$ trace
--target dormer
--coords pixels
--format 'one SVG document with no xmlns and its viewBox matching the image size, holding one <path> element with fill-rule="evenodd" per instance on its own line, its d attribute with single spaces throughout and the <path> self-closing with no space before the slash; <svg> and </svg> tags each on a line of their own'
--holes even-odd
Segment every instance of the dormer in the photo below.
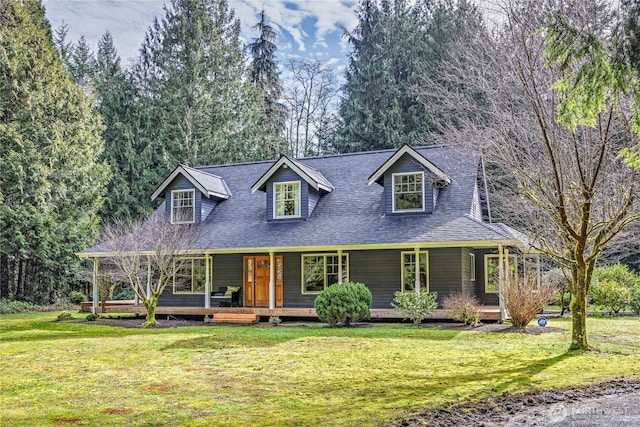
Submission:
<svg viewBox="0 0 640 427">
<path fill-rule="evenodd" d="M 258 180 L 251 188 L 252 193 L 263 190 L 267 195 L 267 220 L 273 220 L 308 219 L 322 195 L 330 193 L 334 188 L 320 172 L 283 154 Z"/>
<path fill-rule="evenodd" d="M 164 197 L 166 213 L 172 224 L 180 224 L 199 223 L 205 220 L 218 203 L 227 199 L 232 195 L 223 178 L 203 171 L 180 164 L 163 182 L 152 195 L 150 199 L 154 200 L 158 197 Z"/>
<path fill-rule="evenodd" d="M 403 145 L 368 178 L 368 185 L 376 183 L 384 187 L 384 215 L 398 215 L 416 213 L 433 213 L 439 189 L 446 187 L 451 181 L 447 174 L 414 149 L 407 145 Z"/>
</svg>

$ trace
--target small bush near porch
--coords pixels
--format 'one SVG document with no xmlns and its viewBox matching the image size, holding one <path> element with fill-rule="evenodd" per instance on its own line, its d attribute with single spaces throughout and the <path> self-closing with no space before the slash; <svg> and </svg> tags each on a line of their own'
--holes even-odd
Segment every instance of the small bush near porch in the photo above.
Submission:
<svg viewBox="0 0 640 427">
<path fill-rule="evenodd" d="M 492 333 L 439 328 L 432 325 L 378 324 L 354 328 L 329 328 L 319 323 L 294 324 L 285 322 L 279 327 L 200 326 L 162 329 L 120 328 L 79 319 L 69 322 L 55 322 L 59 313 L 0 315 L 0 424 L 4 426 L 47 425 L 81 425 L 296 426 L 300 425 L 345 426 L 378 426 L 423 409 L 508 393 L 598 382 L 604 379 L 638 374 L 640 362 L 640 318 L 588 319 L 591 342 L 599 351 L 569 355 L 565 352 L 570 340 L 571 319 L 550 319 L 549 327 L 562 330 L 537 335 L 521 333 Z"/>
</svg>

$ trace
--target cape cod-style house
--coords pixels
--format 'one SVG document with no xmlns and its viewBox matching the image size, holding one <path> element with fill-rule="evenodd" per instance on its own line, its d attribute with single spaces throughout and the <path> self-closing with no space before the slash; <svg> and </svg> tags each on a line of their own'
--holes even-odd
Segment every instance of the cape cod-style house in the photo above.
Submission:
<svg viewBox="0 0 640 427">
<path fill-rule="evenodd" d="M 476 296 L 482 304 L 499 313 L 500 300 L 496 283 L 498 274 L 514 273 L 525 267 L 520 255 L 526 246 L 524 236 L 508 226 L 491 221 L 483 163 L 478 155 L 450 147 L 434 146 L 413 148 L 406 145 L 398 149 L 298 159 L 282 156 L 276 161 L 259 162 L 199 167 L 178 166 L 158 187 L 151 197 L 165 199 L 160 207 L 172 222 L 201 224 L 201 232 L 190 256 L 191 274 L 176 280 L 165 290 L 158 303 L 158 312 L 212 315 L 225 312 L 288 316 L 313 316 L 315 295 L 330 285 L 348 280 L 364 283 L 372 292 L 372 317 L 394 317 L 390 304 L 396 291 L 417 289 L 422 292 L 437 292 L 439 302 L 450 293 L 461 292 Z M 104 253 L 93 247 L 80 255 L 94 260 L 94 313 L 97 308 L 97 278 Z"/>
</svg>

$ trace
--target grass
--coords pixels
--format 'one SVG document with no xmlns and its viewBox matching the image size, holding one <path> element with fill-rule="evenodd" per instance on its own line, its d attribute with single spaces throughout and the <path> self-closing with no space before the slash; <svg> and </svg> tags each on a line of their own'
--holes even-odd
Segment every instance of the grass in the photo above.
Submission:
<svg viewBox="0 0 640 427">
<path fill-rule="evenodd" d="M 0 315 L 0 426 L 38 425 L 43 426 L 77 425 L 190 426 L 220 425 L 237 426 L 342 426 L 346 425 L 375 426 L 424 409 L 495 395 L 589 383 L 615 377 L 640 375 L 640 318 L 588 319 L 590 341 L 599 351 L 568 355 L 570 319 L 551 319 L 548 325 L 568 332 L 539 334 L 495 333 L 437 329 L 401 324 L 376 324 L 368 328 L 332 329 L 316 324 L 270 327 L 210 326 L 144 330 L 112 327 L 86 322 L 54 322 L 58 313 Z"/>
</svg>

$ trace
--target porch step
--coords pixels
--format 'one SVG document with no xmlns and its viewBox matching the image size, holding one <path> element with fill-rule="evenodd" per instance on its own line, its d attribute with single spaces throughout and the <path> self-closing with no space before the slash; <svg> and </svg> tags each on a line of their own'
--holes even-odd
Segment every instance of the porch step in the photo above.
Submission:
<svg viewBox="0 0 640 427">
<path fill-rule="evenodd" d="M 228 313 L 215 313 L 209 323 L 226 324 L 255 324 L 259 322 L 260 316 L 256 314 L 229 313 Z"/>
</svg>

